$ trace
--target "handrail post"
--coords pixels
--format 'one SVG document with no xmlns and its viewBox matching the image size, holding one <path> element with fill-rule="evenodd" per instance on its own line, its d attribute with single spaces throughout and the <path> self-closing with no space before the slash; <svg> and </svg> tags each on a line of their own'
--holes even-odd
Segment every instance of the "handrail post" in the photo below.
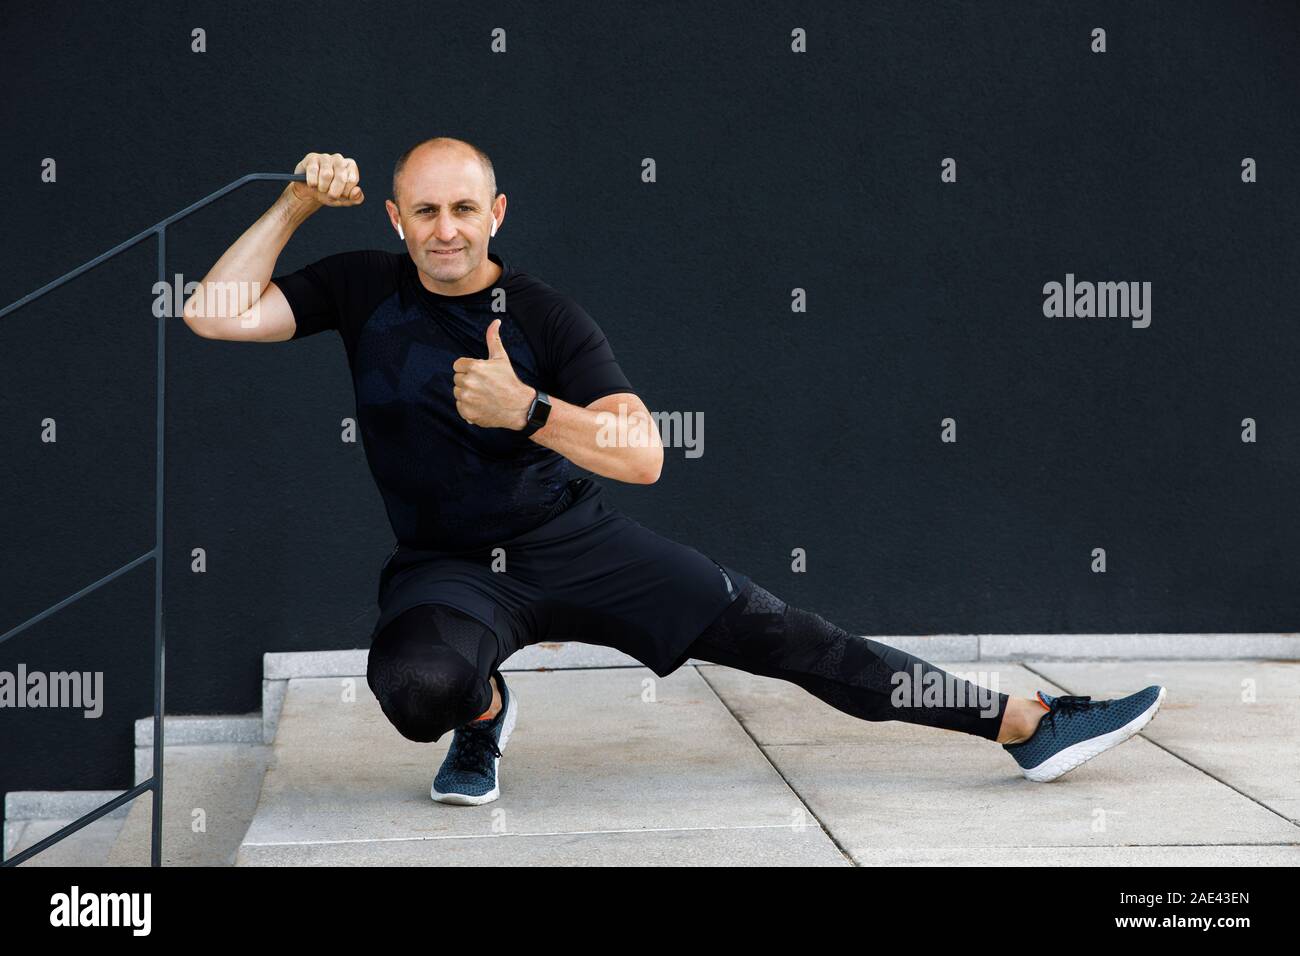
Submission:
<svg viewBox="0 0 1300 956">
<path fill-rule="evenodd" d="M 15 866 L 147 791 L 152 789 L 151 867 L 161 867 L 164 755 L 165 612 L 163 600 L 163 584 L 165 536 L 165 372 L 166 322 L 168 317 L 165 313 L 157 319 L 156 410 L 155 545 L 151 555 L 155 563 L 153 768 L 152 778 L 82 816 L 11 859 L 0 861 L 0 866 Z M 168 283 L 166 260 L 166 227 L 250 181 L 306 182 L 306 174 L 253 173 L 248 174 L 169 216 L 147 229 L 0 310 L 1 317 L 29 303 L 156 233 L 158 243 L 158 274 L 160 283 Z M 59 602 L 0 637 L 2 643 L 140 563 L 150 555 L 142 556 L 91 586 Z"/>
<path fill-rule="evenodd" d="M 165 740 L 164 733 L 164 657 L 165 653 L 163 587 L 165 528 L 164 473 L 165 457 L 165 396 L 166 322 L 170 310 L 162 310 L 163 314 L 157 318 L 156 459 L 156 537 L 154 553 L 155 575 L 154 697 L 152 834 L 151 839 L 151 867 L 161 867 L 164 755 Z M 157 230 L 159 281 L 165 284 L 168 280 L 166 268 L 166 225 L 160 225 Z M 175 302 L 177 297 L 171 296 L 168 301 Z"/>
</svg>

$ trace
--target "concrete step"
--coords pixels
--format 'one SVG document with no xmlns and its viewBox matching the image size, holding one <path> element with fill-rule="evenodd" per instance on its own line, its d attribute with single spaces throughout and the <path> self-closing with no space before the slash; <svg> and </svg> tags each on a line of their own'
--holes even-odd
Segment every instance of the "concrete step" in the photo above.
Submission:
<svg viewBox="0 0 1300 956">
<path fill-rule="evenodd" d="M 1170 689 L 1159 717 L 1133 741 L 1049 785 L 1026 782 L 1008 756 L 992 742 L 897 722 L 866 722 L 839 712 L 794 685 L 696 661 L 661 679 L 615 650 L 576 644 L 530 646 L 502 668 L 520 703 L 519 722 L 501 764 L 502 799 L 480 808 L 433 803 L 427 791 L 452 737 L 431 745 L 408 742 L 383 717 L 364 680 L 365 651 L 266 655 L 265 712 L 224 718 L 168 717 L 164 857 L 171 865 L 782 864 L 829 865 L 1297 865 L 1300 861 L 1300 751 L 1293 746 L 1300 721 L 1300 665 L 1292 661 L 1245 660 L 1058 660 L 992 661 L 962 645 L 952 658 L 927 652 L 920 639 L 905 646 L 950 671 L 1021 697 L 1037 690 L 1112 698 L 1156 682 Z M 147 865 L 151 802 L 146 794 L 24 865 Z M 121 792 L 7 794 L 5 848 L 10 856 Z M 152 719 L 137 722 L 136 781 L 152 774 Z"/>
<path fill-rule="evenodd" d="M 262 745 L 263 718 L 260 712 L 245 715 L 173 716 L 165 717 L 166 749 L 164 812 L 172 823 L 164 834 L 164 860 L 187 865 L 230 865 L 239 840 L 250 819 L 270 749 Z M 46 866 L 149 865 L 153 795 L 144 794 L 38 854 L 23 865 Z M 5 857 L 9 857 L 30 847 L 123 791 L 31 791 L 6 794 Z M 153 717 L 135 721 L 134 782 L 140 784 L 153 774 Z M 181 840 L 176 847 L 169 846 L 172 830 Z M 182 802 L 171 806 L 171 798 Z"/>
<path fill-rule="evenodd" d="M 236 865 L 683 864 L 691 863 L 845 865 L 848 861 L 691 665 L 663 679 L 642 667 L 506 672 L 506 681 L 519 702 L 519 720 L 501 763 L 501 799 L 477 808 L 432 802 L 428 790 L 452 737 L 427 745 L 404 739 L 383 716 L 363 677 L 288 678 L 269 767 L 255 814 L 238 853 Z"/>
<path fill-rule="evenodd" d="M 123 791 L 16 791 L 7 793 L 5 798 L 4 859 L 9 859 L 58 831 L 80 817 L 119 796 Z M 109 852 L 129 813 L 129 803 L 89 824 L 20 865 L 36 867 L 66 866 L 105 867 Z"/>
<path fill-rule="evenodd" d="M 169 742 L 164 749 L 162 863 L 166 866 L 231 866 L 241 840 L 253 816 L 271 748 L 261 743 L 208 743 L 172 744 L 170 724 L 167 729 Z M 149 866 L 151 852 L 153 801 L 149 794 L 135 800 L 106 859 L 107 866 Z M 137 751 L 137 783 L 152 773 L 153 749 L 149 747 Z M 260 717 L 255 724 L 260 735 Z"/>
<path fill-rule="evenodd" d="M 289 680 L 296 678 L 359 677 L 365 679 L 369 648 L 333 651 L 268 652 L 263 655 L 263 742 L 270 744 L 273 740 Z M 543 642 L 520 649 L 501 665 L 502 671 L 630 667 L 642 667 L 635 659 L 613 648 L 576 642 Z"/>
</svg>

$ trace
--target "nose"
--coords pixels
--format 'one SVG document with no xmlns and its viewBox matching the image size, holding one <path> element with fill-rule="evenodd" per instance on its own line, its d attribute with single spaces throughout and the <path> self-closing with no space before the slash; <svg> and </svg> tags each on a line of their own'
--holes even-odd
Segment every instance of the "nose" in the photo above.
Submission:
<svg viewBox="0 0 1300 956">
<path fill-rule="evenodd" d="M 440 214 L 435 225 L 434 236 L 441 242 L 445 244 L 450 244 L 457 238 L 458 232 L 457 224 L 452 216 L 448 214 Z"/>
</svg>

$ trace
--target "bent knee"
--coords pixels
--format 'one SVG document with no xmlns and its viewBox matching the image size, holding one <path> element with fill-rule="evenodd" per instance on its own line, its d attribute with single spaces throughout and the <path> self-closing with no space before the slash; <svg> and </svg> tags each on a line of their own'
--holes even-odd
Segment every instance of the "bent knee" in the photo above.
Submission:
<svg viewBox="0 0 1300 956">
<path fill-rule="evenodd" d="M 367 681 L 386 717 L 404 737 L 417 742 L 435 742 L 446 732 L 474 719 L 490 707 L 492 696 L 491 687 L 475 661 L 466 656 L 467 647 L 447 643 L 448 617 L 443 607 L 431 612 L 421 606 L 398 617 L 376 637 L 368 657 Z M 473 621 L 489 638 L 493 634 L 478 622 Z M 463 631 L 464 620 L 456 620 L 453 625 Z"/>
</svg>

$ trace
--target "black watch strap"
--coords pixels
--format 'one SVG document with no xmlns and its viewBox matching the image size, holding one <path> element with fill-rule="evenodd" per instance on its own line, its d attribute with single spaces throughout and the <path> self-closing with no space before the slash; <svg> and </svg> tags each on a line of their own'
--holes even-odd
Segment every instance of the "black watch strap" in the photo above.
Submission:
<svg viewBox="0 0 1300 956">
<path fill-rule="evenodd" d="M 552 408 L 548 394 L 539 389 L 535 389 L 536 394 L 530 406 L 526 425 L 522 431 L 525 437 L 531 436 L 535 432 L 544 426 Z"/>
</svg>

